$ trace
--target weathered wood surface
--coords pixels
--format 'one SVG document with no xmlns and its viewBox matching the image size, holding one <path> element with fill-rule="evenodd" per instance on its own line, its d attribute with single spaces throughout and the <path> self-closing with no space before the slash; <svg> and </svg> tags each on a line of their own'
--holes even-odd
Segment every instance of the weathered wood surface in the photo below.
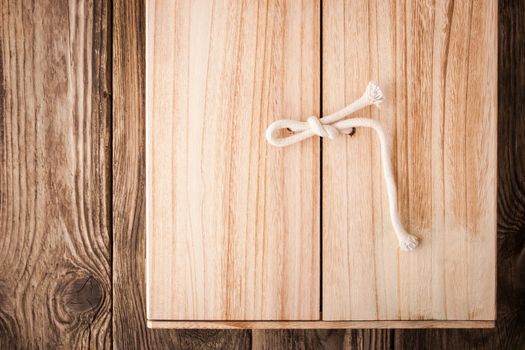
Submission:
<svg viewBox="0 0 525 350">
<path fill-rule="evenodd" d="M 311 350 L 326 349 L 343 349 L 345 338 L 345 331 L 341 330 L 266 330 L 264 331 L 253 331 L 252 340 L 252 345 L 251 349 L 256 350 L 291 349 Z"/>
<path fill-rule="evenodd" d="M 361 95 L 368 81 L 378 81 L 386 96 L 380 110 L 374 108 L 358 113 L 381 121 L 392 138 L 393 168 L 397 179 L 400 216 L 408 231 L 422 239 L 420 246 L 411 253 L 401 252 L 391 224 L 378 141 L 373 131 L 360 129 L 352 136 L 323 142 L 323 320 L 491 320 L 495 319 L 496 242 L 497 1 L 396 1 L 323 1 L 323 111 L 325 115 L 337 111 Z"/>
<path fill-rule="evenodd" d="M 113 5 L 114 51 L 114 69 L 121 93 L 129 96 L 125 103 L 132 103 L 134 107 L 119 106 L 129 115 L 120 112 L 119 121 L 114 120 L 113 127 L 122 128 L 120 141 L 114 138 L 114 174 L 119 174 L 114 183 L 121 182 L 120 189 L 112 198 L 121 197 L 120 204 L 114 206 L 114 216 L 123 215 L 125 219 L 113 227 L 113 250 L 123 253 L 113 255 L 115 282 L 113 320 L 113 343 L 115 348 L 130 349 L 251 349 L 425 349 L 520 349 L 525 345 L 525 275 L 525 196 L 524 192 L 525 150 L 525 0 L 500 0 L 499 39 L 498 192 L 498 327 L 493 330 L 352 330 L 345 331 L 309 330 L 261 331 L 186 331 L 152 330 L 145 328 L 144 258 L 145 254 L 144 208 L 144 75 L 144 20 L 142 0 L 116 0 Z M 6 254 L 0 253 L 0 348 L 83 348 L 92 348 L 103 333 L 98 326 L 101 318 L 109 312 L 110 291 L 103 291 L 104 301 L 94 311 L 77 300 L 69 305 L 80 305 L 77 309 L 67 308 L 65 321 L 47 306 L 59 301 L 60 297 L 41 294 L 31 306 L 22 307 L 24 294 L 31 297 L 38 288 L 48 290 L 54 285 L 63 283 L 63 275 L 58 273 L 71 252 L 62 245 L 64 230 L 53 229 L 56 212 L 44 218 L 51 225 L 46 237 L 53 240 L 29 266 L 37 267 L 41 258 L 49 274 L 44 283 L 37 284 L 21 279 L 22 272 L 14 273 Z M 34 41 L 25 49 L 12 50 L 22 43 L 20 27 L 31 28 L 44 10 L 62 9 L 65 2 L 40 2 L 33 18 L 30 5 L 24 17 L 12 8 L 22 8 L 18 1 L 1 0 L 0 5 L 0 58 L 0 133 L 1 137 L 0 206 L 0 244 L 4 253 L 6 242 L 11 241 L 11 249 L 23 249 L 27 257 L 32 241 L 34 250 L 42 245 L 44 233 L 33 228 L 18 232 L 12 229 L 14 216 L 6 217 L 4 203 L 11 202 L 4 192 L 17 186 L 6 185 L 7 177 L 18 175 L 18 158 L 8 159 L 8 145 L 36 145 L 8 126 L 25 121 L 20 114 L 15 114 L 7 104 L 18 100 L 21 106 L 36 100 L 28 95 L 15 94 L 13 88 L 24 70 L 19 69 L 18 78 L 14 78 L 15 68 L 6 61 L 23 63 L 24 53 L 44 44 Z M 45 27 L 50 33 L 25 34 L 36 35 L 50 43 L 51 27 L 55 36 L 70 31 L 68 26 L 53 24 Z M 27 68 L 27 72 L 36 71 L 35 77 L 52 67 L 41 60 L 41 65 Z M 98 149 L 106 141 L 93 134 L 93 139 L 84 145 Z M 16 197 L 20 203 L 34 198 L 34 193 L 19 191 Z M 55 97 L 41 102 L 41 108 L 53 108 Z M 106 14 L 94 10 L 94 23 L 99 23 Z M 96 44 L 87 55 L 88 60 L 104 54 L 94 50 Z M 75 166 L 52 161 L 52 167 L 68 167 L 74 172 Z M 92 189 L 96 196 L 105 196 L 100 186 Z M 78 220 L 80 213 L 69 210 L 71 219 Z M 107 108 L 105 99 L 100 99 L 96 107 Z M 40 164 L 49 157 L 41 150 Z M 67 271 L 78 271 L 75 265 L 67 265 Z M 65 148 L 74 146 L 53 139 Z M 14 234 L 19 236 L 26 231 L 20 240 L 13 241 Z M 54 190 L 53 197 L 64 195 Z M 104 337 L 111 340 L 108 330 Z M 46 21 L 61 21 L 59 17 Z M 82 245 L 75 241 L 80 252 Z M 93 303 L 92 297 L 83 298 Z M 68 328 L 68 322 L 77 326 Z"/>
<path fill-rule="evenodd" d="M 388 330 L 350 330 L 346 331 L 342 330 L 273 330 L 269 331 L 254 331 L 252 337 L 252 349 L 299 349 L 303 350 L 334 349 L 392 349 L 394 340 L 392 331 Z"/>
<path fill-rule="evenodd" d="M 320 208 L 320 172 L 319 141 L 313 138 L 293 147 L 282 149 L 269 146 L 264 137 L 265 128 L 272 122 L 283 117 L 300 120 L 306 116 L 319 114 L 320 98 L 320 1 L 195 1 L 147 0 L 146 16 L 146 149 L 147 313 L 150 320 L 318 320 L 320 307 Z"/>
<path fill-rule="evenodd" d="M 101 1 L 35 1 L 1 0 L 0 5 L 0 283 L 0 349 L 64 348 L 69 349 L 93 349 L 109 347 L 111 343 L 111 214 L 110 123 L 111 112 L 108 94 L 111 88 L 110 49 L 110 5 Z"/>
</svg>

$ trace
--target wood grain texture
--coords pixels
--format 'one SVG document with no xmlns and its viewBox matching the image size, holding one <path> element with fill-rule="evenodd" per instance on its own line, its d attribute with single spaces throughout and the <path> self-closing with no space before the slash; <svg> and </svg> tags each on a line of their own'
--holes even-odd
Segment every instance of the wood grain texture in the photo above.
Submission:
<svg viewBox="0 0 525 350">
<path fill-rule="evenodd" d="M 0 6 L 0 253 L 0 349 L 68 348 L 95 349 L 107 347 L 111 342 L 111 302 L 110 175 L 109 171 L 110 137 L 110 102 L 107 96 L 111 76 L 108 34 L 110 18 L 108 4 L 100 1 L 19 1 L 1 0 Z"/>
<path fill-rule="evenodd" d="M 346 349 L 350 350 L 377 349 L 393 349 L 394 339 L 392 330 L 378 329 L 368 329 L 358 330 L 354 329 L 345 331 L 341 330 L 324 330 L 313 329 L 309 330 L 254 331 L 252 338 L 252 349 L 327 349 L 339 350 Z"/>
<path fill-rule="evenodd" d="M 501 1 L 499 2 L 498 71 L 498 242 L 497 283 L 497 319 L 496 328 L 491 330 L 395 330 L 395 348 L 400 349 L 429 348 L 456 349 L 520 349 L 525 347 L 525 266 L 525 181 L 525 97 L 525 1 Z"/>
<path fill-rule="evenodd" d="M 319 273 L 320 267 L 319 238 L 319 142 L 313 139 L 283 150 L 269 146 L 264 137 L 265 128 L 273 121 L 284 117 L 298 119 L 319 113 L 320 10 L 318 1 L 177 1 L 149 0 L 147 4 L 146 49 L 146 197 L 148 318 L 156 320 L 311 320 L 319 318 Z"/>
<path fill-rule="evenodd" d="M 323 112 L 327 114 L 339 109 L 360 95 L 369 80 L 378 80 L 385 91 L 386 99 L 380 110 L 368 110 L 361 114 L 380 120 L 392 136 L 395 174 L 397 179 L 400 214 L 408 231 L 422 238 L 422 243 L 416 251 L 408 253 L 399 252 L 388 214 L 388 204 L 381 171 L 379 147 L 371 132 L 359 130 L 356 135 L 323 143 L 323 320 L 441 320 L 490 320 L 495 318 L 496 170 L 497 1 L 361 1 L 323 2 Z"/>
<path fill-rule="evenodd" d="M 338 330 L 281 330 L 277 331 L 273 330 L 266 330 L 262 331 L 254 331 L 252 338 L 252 350 L 292 349 L 311 350 L 332 349 L 342 349 L 344 338 L 344 331 Z"/>
<path fill-rule="evenodd" d="M 250 345 L 250 331 L 189 330 L 185 331 L 147 329 L 146 323 L 145 274 L 145 96 L 145 15 L 144 2 L 140 0 L 116 0 L 113 4 L 113 174 L 113 348 L 118 349 L 248 349 Z"/>
</svg>

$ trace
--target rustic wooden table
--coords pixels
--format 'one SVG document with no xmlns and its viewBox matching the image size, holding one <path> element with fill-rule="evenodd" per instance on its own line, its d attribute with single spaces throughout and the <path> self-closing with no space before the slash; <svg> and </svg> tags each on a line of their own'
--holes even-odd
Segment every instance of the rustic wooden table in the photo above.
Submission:
<svg viewBox="0 0 525 350">
<path fill-rule="evenodd" d="M 25 348 L 121 348 L 126 349 L 199 348 L 295 348 L 299 349 L 340 348 L 453 348 L 519 348 L 525 345 L 525 153 L 525 42 L 525 0 L 500 0 L 499 48 L 498 237 L 498 320 L 496 329 L 474 330 L 391 330 L 177 331 L 147 329 L 145 323 L 144 260 L 144 3 L 139 0 L 97 1 L 0 0 L 0 277 L 0 349 Z"/>
</svg>

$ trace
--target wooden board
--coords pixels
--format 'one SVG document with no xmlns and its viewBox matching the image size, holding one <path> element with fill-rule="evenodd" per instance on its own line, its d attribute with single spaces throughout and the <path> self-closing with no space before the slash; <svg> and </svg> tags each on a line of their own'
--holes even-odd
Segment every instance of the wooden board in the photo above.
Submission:
<svg viewBox="0 0 525 350">
<path fill-rule="evenodd" d="M 295 147 L 282 150 L 268 146 L 263 133 L 269 123 L 280 118 L 302 119 L 306 116 L 319 114 L 320 9 L 318 1 L 297 2 L 177 1 L 148 0 L 147 4 L 146 41 L 146 104 L 147 288 L 148 318 L 154 320 L 231 320 L 310 320 L 319 318 L 320 301 L 319 142 L 312 139 Z"/>
<path fill-rule="evenodd" d="M 97 349 L 111 346 L 111 287 L 110 174 L 110 101 L 107 93 L 111 88 L 109 25 L 111 11 L 107 3 L 98 1 L 78 1 L 73 4 L 45 1 L 0 0 L 0 349 L 81 348 Z"/>
<path fill-rule="evenodd" d="M 323 143 L 323 320 L 495 320 L 496 183 L 497 53 L 497 1 L 381 1 L 353 0 L 323 3 L 323 113 L 327 114 L 340 109 L 360 95 L 369 80 L 378 80 L 387 97 L 380 110 L 369 110 L 360 114 L 380 120 L 392 136 L 395 174 L 397 178 L 401 218 L 408 231 L 422 238 L 422 244 L 415 252 L 399 252 L 390 222 L 385 188 L 381 172 L 378 142 L 369 131 L 359 130 L 356 135 Z"/>
</svg>

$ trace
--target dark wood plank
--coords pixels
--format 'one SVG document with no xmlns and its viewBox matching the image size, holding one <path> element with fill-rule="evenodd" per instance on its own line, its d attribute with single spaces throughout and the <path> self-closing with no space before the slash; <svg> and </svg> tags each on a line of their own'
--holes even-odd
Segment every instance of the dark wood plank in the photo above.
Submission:
<svg viewBox="0 0 525 350">
<path fill-rule="evenodd" d="M 401 349 L 435 349 L 439 348 L 452 349 L 480 348 L 485 349 L 520 349 L 525 348 L 525 189 L 525 0 L 499 0 L 499 74 L 498 93 L 499 97 L 498 128 L 498 227 L 497 284 L 497 325 L 496 329 L 476 330 L 395 330 L 395 347 Z"/>
<path fill-rule="evenodd" d="M 254 330 L 252 336 L 252 349 L 257 350 L 288 349 L 306 350 L 329 349 L 343 349 L 345 330 Z"/>
<path fill-rule="evenodd" d="M 110 19 L 108 2 L 93 0 L 63 1 L 48 0 L 36 1 L 0 0 L 0 277 L 0 349 L 29 348 L 95 349 L 108 347 L 111 343 L 111 323 L 110 156 L 110 103 L 107 92 L 110 87 L 109 42 Z"/>
<path fill-rule="evenodd" d="M 368 330 L 315 330 L 279 330 L 253 331 L 252 339 L 253 349 L 257 350 L 284 349 L 299 349 L 297 350 L 320 349 L 332 350 L 341 349 L 391 349 L 394 339 L 392 330 L 376 330 L 372 329 Z"/>
<path fill-rule="evenodd" d="M 366 329 L 362 330 L 348 330 L 345 335 L 344 349 L 391 349 L 393 344 L 393 334 L 394 334 L 392 330 L 370 329 Z"/>
<path fill-rule="evenodd" d="M 146 328 L 145 313 L 145 199 L 144 194 L 145 178 L 145 104 L 144 99 L 145 59 L 145 27 L 144 2 L 140 0 L 115 0 L 113 10 L 114 19 L 113 34 L 113 231 L 114 275 L 113 282 L 114 290 L 113 325 L 114 349 L 246 349 L 250 347 L 250 331 L 181 330 L 154 330 Z"/>
</svg>

